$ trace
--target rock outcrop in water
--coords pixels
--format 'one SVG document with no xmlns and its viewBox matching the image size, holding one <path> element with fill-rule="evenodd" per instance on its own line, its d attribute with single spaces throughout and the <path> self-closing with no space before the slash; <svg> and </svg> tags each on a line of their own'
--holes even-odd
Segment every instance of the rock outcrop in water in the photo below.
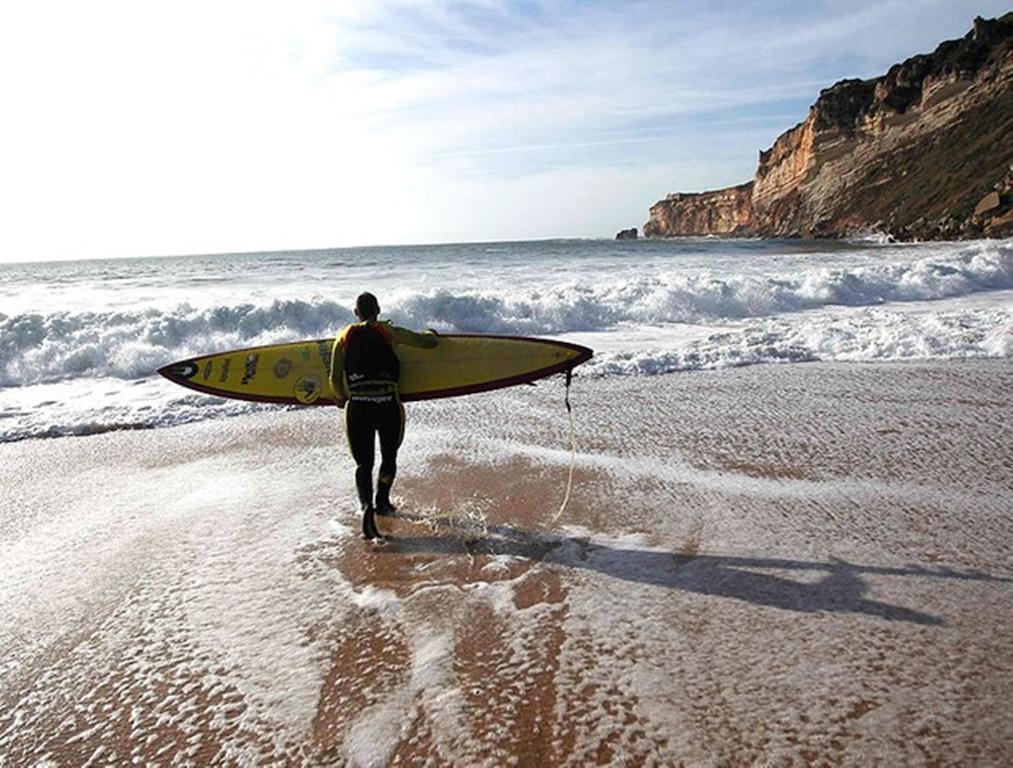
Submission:
<svg viewBox="0 0 1013 768">
<path fill-rule="evenodd" d="M 942 43 L 933 53 L 915 56 L 891 68 L 886 75 L 870 80 L 843 80 L 822 91 L 803 122 L 781 135 L 768 150 L 762 151 L 753 182 L 706 193 L 674 193 L 652 206 L 644 234 L 651 237 L 701 235 L 795 237 L 839 237 L 874 231 L 905 240 L 1013 236 L 1013 12 L 994 20 L 975 19 L 973 29 L 963 38 Z"/>
</svg>

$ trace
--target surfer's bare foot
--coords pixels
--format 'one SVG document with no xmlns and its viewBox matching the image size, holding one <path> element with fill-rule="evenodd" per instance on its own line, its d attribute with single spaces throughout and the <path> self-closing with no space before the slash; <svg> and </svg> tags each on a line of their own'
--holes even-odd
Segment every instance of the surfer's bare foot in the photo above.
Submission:
<svg viewBox="0 0 1013 768">
<path fill-rule="evenodd" d="M 397 509 L 393 504 L 388 501 L 387 502 L 379 501 L 376 506 L 375 511 L 376 515 L 389 516 L 396 515 Z"/>
</svg>

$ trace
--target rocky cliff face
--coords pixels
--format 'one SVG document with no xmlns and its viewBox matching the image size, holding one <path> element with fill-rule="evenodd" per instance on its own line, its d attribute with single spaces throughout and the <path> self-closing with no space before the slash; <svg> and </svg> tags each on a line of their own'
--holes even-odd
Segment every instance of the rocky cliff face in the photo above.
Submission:
<svg viewBox="0 0 1013 768">
<path fill-rule="evenodd" d="M 803 122 L 781 135 L 768 150 L 761 152 L 754 182 L 723 190 L 697 194 L 672 194 L 652 207 L 644 235 L 659 237 L 698 234 L 833 237 L 873 230 L 908 239 L 1001 236 L 1013 233 L 1013 104 L 1013 12 L 994 20 L 976 19 L 972 30 L 963 39 L 944 42 L 931 54 L 916 56 L 892 67 L 886 75 L 872 80 L 844 80 L 823 91 Z"/>
<path fill-rule="evenodd" d="M 753 208 L 751 203 L 753 183 L 749 182 L 738 186 L 716 191 L 699 193 L 673 193 L 650 208 L 650 220 L 644 227 L 644 235 L 648 237 L 665 236 L 674 232 L 686 235 L 734 235 L 753 227 Z"/>
</svg>

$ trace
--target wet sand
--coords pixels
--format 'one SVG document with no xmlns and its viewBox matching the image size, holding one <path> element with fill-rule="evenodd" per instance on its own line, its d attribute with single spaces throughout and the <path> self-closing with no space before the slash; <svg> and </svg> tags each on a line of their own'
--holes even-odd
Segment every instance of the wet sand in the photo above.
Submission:
<svg viewBox="0 0 1013 768">
<path fill-rule="evenodd" d="M 575 381 L 577 456 L 572 500 L 555 525 L 570 459 L 561 382 L 412 406 L 396 492 L 401 513 L 379 523 L 390 539 L 379 547 L 357 539 L 351 472 L 336 411 L 317 409 L 243 417 L 169 429 L 0 445 L 0 764 L 137 764 L 480 765 L 1008 764 L 1013 758 L 1013 726 L 1007 712 L 1013 662 L 1013 363 L 981 361 L 961 363 L 760 366 L 727 371 Z"/>
</svg>

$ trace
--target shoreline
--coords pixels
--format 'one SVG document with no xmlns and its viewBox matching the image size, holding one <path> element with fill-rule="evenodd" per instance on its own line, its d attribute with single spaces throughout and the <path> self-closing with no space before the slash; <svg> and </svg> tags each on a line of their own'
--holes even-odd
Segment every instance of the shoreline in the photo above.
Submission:
<svg viewBox="0 0 1013 768">
<path fill-rule="evenodd" d="M 14 762 L 113 760 L 283 760 L 297 764 L 705 762 L 1004 762 L 1012 757 L 1013 732 L 1002 714 L 1013 651 L 1013 473 L 1011 435 L 1013 363 L 1007 360 L 754 366 L 678 375 L 575 380 L 573 392 L 578 448 L 573 496 L 557 527 L 547 525 L 562 499 L 569 458 L 561 382 L 412 405 L 396 490 L 402 514 L 379 521 L 392 540 L 376 547 L 356 539 L 353 484 L 339 419 L 327 409 L 253 414 L 162 429 L 0 445 L 6 483 L 0 491 L 0 680 L 0 752 Z"/>
</svg>

